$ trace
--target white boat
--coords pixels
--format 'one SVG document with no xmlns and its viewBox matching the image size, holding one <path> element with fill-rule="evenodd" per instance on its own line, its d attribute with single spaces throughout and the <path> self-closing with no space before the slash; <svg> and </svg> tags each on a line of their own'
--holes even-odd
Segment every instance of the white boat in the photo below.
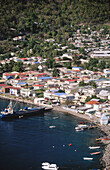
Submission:
<svg viewBox="0 0 110 170">
<path fill-rule="evenodd" d="M 82 158 L 85 160 L 93 160 L 93 158 L 87 157 Z"/>
<path fill-rule="evenodd" d="M 57 126 L 49 126 L 49 128 L 55 128 Z"/>
<path fill-rule="evenodd" d="M 84 129 L 79 127 L 75 127 L 75 130 L 78 131 L 83 131 Z"/>
<path fill-rule="evenodd" d="M 83 124 L 79 124 L 78 127 L 80 128 L 87 129 L 88 127 L 88 125 Z"/>
<path fill-rule="evenodd" d="M 42 169 L 49 170 L 57 170 L 59 167 L 58 168 L 56 164 L 51 164 L 47 162 L 43 162 L 45 163 L 42 163 Z"/>
<path fill-rule="evenodd" d="M 99 149 L 101 147 L 99 146 L 90 146 L 89 149 Z"/>
</svg>

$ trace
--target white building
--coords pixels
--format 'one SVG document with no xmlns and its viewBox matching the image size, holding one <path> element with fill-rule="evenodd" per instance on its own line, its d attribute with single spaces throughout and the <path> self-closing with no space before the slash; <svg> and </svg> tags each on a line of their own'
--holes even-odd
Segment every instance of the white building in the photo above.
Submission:
<svg viewBox="0 0 110 170">
<path fill-rule="evenodd" d="M 103 125 L 109 124 L 108 123 L 108 119 L 106 115 L 104 114 L 106 113 L 103 113 L 100 119 L 100 124 Z"/>
</svg>

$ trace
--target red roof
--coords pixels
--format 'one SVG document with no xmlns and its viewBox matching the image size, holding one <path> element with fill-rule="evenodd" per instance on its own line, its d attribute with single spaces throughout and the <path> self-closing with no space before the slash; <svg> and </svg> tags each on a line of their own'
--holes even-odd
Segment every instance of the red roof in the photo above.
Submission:
<svg viewBox="0 0 110 170">
<path fill-rule="evenodd" d="M 17 90 L 21 88 L 14 87 L 10 87 L 10 89 L 16 89 Z"/>
<path fill-rule="evenodd" d="M 19 73 L 5 73 L 2 75 L 7 76 L 12 76 L 19 75 Z"/>
<path fill-rule="evenodd" d="M 99 104 L 99 102 L 94 100 L 92 100 L 86 103 L 87 104 L 91 105 L 95 104 Z"/>
<path fill-rule="evenodd" d="M 80 70 L 72 70 L 75 72 L 80 72 Z"/>
<path fill-rule="evenodd" d="M 65 80 L 70 82 L 73 81 L 77 81 L 77 79 L 69 79 Z"/>
<path fill-rule="evenodd" d="M 28 60 L 28 58 L 19 58 L 22 60 Z"/>
<path fill-rule="evenodd" d="M 48 75 L 46 73 L 40 73 L 35 76 L 39 77 L 37 76 Z"/>
<path fill-rule="evenodd" d="M 4 88 L 8 88 L 12 87 L 7 85 L 2 87 L 3 88 L 6 89 Z"/>
<path fill-rule="evenodd" d="M 5 84 L 0 84 L 1 88 L 3 86 L 8 86 Z"/>
<path fill-rule="evenodd" d="M 45 85 L 36 84 L 34 85 L 33 86 L 43 87 Z"/>
</svg>

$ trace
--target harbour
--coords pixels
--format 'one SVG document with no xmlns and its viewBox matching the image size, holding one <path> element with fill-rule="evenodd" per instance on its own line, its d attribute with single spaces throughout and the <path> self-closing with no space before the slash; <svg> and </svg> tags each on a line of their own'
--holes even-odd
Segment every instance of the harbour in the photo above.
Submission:
<svg viewBox="0 0 110 170">
<path fill-rule="evenodd" d="M 103 151 L 103 145 L 100 150 L 101 154 L 93 156 L 93 160 L 89 161 L 83 160 L 83 157 L 91 157 L 90 153 L 91 153 L 90 149 L 87 147 L 96 145 L 96 139 L 103 134 L 96 128 L 92 130 L 88 129 L 84 131 L 80 132 L 76 132 L 75 129 L 76 125 L 83 120 L 73 116 L 60 111 L 48 111 L 43 114 L 37 116 L 31 117 L 22 118 L 14 120 L 8 121 L 4 121 L 0 120 L 0 138 L 1 136 L 0 144 L 1 170 L 5 170 L 5 169 L 9 170 L 30 169 L 42 169 L 41 166 L 43 162 L 48 162 L 57 164 L 60 170 L 66 169 L 70 170 L 75 169 L 91 169 L 93 168 L 98 169 L 102 169 L 102 165 L 100 163 L 100 159 L 102 155 Z M 9 101 L 7 100 L 0 100 L 1 106 L 0 104 L 0 109 L 4 108 L 8 105 Z M 22 103 L 18 103 L 15 109 L 20 109 L 26 105 Z"/>
</svg>

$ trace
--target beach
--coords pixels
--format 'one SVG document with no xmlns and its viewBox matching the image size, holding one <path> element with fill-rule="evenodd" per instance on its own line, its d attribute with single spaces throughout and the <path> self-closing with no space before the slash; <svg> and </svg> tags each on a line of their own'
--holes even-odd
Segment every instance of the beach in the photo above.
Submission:
<svg viewBox="0 0 110 170">
<path fill-rule="evenodd" d="M 48 108 L 52 107 L 53 109 L 53 111 L 57 111 L 62 112 L 73 115 L 74 116 L 87 120 L 90 122 L 95 124 L 99 129 L 99 130 L 103 132 L 105 138 L 105 135 L 107 138 L 110 138 L 110 126 L 108 125 L 100 125 L 99 119 L 95 117 L 90 118 L 90 116 L 83 114 L 77 113 L 76 109 L 71 109 L 67 107 L 61 106 L 53 106 L 44 104 L 40 104 L 39 106 L 43 106 L 47 107 Z M 109 170 L 110 168 L 110 153 L 109 155 L 110 151 L 110 140 L 108 141 L 101 141 L 104 143 L 105 147 L 104 152 L 103 150 L 103 155 L 100 161 L 104 168 L 102 169 L 107 170 Z M 16 99 L 5 96 L 1 96 L 0 94 L 0 98 L 5 99 L 12 100 L 25 103 L 27 104 L 36 105 L 38 106 L 38 105 L 39 104 L 35 104 L 30 100 L 28 100 L 16 98 Z"/>
</svg>

